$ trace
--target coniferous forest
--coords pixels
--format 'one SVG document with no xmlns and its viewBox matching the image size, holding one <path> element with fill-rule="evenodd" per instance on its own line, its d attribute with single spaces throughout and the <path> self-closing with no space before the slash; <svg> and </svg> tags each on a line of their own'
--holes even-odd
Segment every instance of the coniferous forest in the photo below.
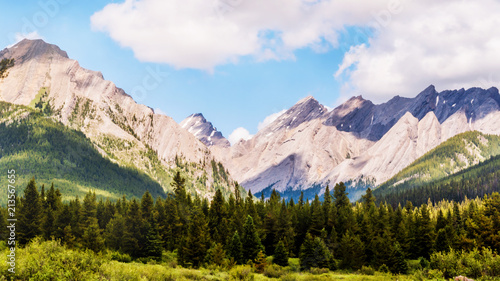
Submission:
<svg viewBox="0 0 500 281">
<path fill-rule="evenodd" d="M 98 273 L 96 280 L 114 279 L 99 260 L 106 252 L 108 258 L 116 263 L 111 268 L 118 268 L 126 263 L 136 267 L 138 263 L 163 264 L 167 261 L 169 267 L 238 270 L 230 278 L 241 280 L 260 273 L 268 277 L 286 277 L 289 272 L 325 274 L 330 271 L 371 273 L 381 272 L 390 279 L 391 274 L 410 274 L 416 278 L 451 278 L 460 274 L 475 278 L 488 278 L 500 275 L 500 256 L 496 256 L 500 248 L 500 196 L 497 192 L 474 200 L 466 200 L 460 203 L 444 201 L 414 207 L 411 202 L 393 208 L 390 204 L 378 203 L 369 188 L 360 202 L 350 203 L 343 183 L 338 184 L 331 190 L 327 187 L 321 202 L 317 194 L 312 200 L 302 197 L 296 202 L 283 200 L 276 191 L 267 199 L 253 197 L 250 192 L 244 200 L 237 190 L 234 196 L 225 199 L 219 190 L 211 201 L 192 196 L 186 192 L 184 179 L 177 173 L 173 183 L 174 192 L 165 199 L 153 197 L 146 191 L 141 199 L 97 200 L 95 193 L 89 192 L 85 197 L 63 202 L 62 195 L 56 187 L 37 187 L 35 180 L 31 180 L 16 204 L 17 228 L 17 246 L 33 255 L 43 254 L 68 264 L 82 259 L 74 273 L 63 264 L 65 274 L 76 274 L 86 268 Z M 34 258 L 25 267 L 42 261 L 47 279 L 39 278 L 35 280 L 51 280 L 50 276 L 57 276 L 57 269 L 49 268 L 50 261 Z M 4 227 L 0 229 L 1 240 L 6 242 L 8 229 Z M 0 220 L 6 225 L 7 209 L 2 207 Z M 2 265 L 2 275 L 8 276 L 6 266 Z M 23 272 L 29 276 L 33 276 L 34 272 Z M 290 275 L 288 280 L 296 280 Z"/>
</svg>

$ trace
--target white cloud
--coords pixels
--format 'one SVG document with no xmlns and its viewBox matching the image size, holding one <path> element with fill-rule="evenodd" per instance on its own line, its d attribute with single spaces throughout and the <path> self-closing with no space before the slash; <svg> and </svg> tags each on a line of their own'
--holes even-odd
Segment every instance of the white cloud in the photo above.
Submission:
<svg viewBox="0 0 500 281">
<path fill-rule="evenodd" d="M 217 65 L 237 62 L 240 57 L 251 56 L 258 61 L 267 60 L 293 59 L 293 50 L 309 47 L 316 51 L 323 52 L 332 46 L 338 46 L 338 33 L 347 25 L 355 25 L 364 24 L 372 18 L 371 12 L 379 10 L 387 5 L 387 0 L 340 0 L 336 1 L 324 0 L 220 0 L 209 1 L 204 0 L 127 0 L 123 3 L 110 3 L 91 17 L 91 23 L 94 30 L 103 31 L 124 47 L 130 47 L 138 59 L 144 61 L 166 63 L 179 68 L 193 68 L 211 70 Z"/>
<path fill-rule="evenodd" d="M 272 114 L 268 116 L 261 122 L 259 122 L 258 127 L 258 131 L 259 131 L 267 126 L 273 122 L 280 116 L 287 111 L 284 108 L 282 111 L 275 113 Z"/>
<path fill-rule="evenodd" d="M 244 140 L 248 140 L 252 138 L 254 136 L 250 134 L 248 130 L 242 127 L 240 127 L 236 129 L 229 135 L 228 140 L 231 144 L 232 145 L 236 144 L 238 142 L 242 139 Z"/>
<path fill-rule="evenodd" d="M 477 86 L 488 88 L 492 86 L 500 86 L 500 30 L 500 18 L 497 13 L 500 9 L 500 2 L 494 0 L 460 1 L 445 0 L 441 1 L 422 0 L 418 1 L 404 1 L 400 13 L 391 13 L 387 10 L 375 16 L 381 19 L 375 36 L 369 40 L 369 44 L 355 46 L 346 53 L 343 62 L 334 76 L 343 82 L 343 96 L 361 95 L 375 102 L 383 102 L 395 95 L 412 97 L 432 83 L 440 90 Z"/>
</svg>

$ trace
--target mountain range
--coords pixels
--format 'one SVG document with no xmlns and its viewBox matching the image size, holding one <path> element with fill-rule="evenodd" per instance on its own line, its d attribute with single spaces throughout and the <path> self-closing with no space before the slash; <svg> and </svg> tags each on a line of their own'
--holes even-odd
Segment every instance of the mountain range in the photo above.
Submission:
<svg viewBox="0 0 500 281">
<path fill-rule="evenodd" d="M 0 98 L 6 102 L 45 111 L 46 117 L 84 134 L 103 157 L 123 167 L 133 168 L 147 175 L 168 191 L 173 173 L 181 170 L 191 184 L 191 192 L 210 198 L 217 189 L 223 189 L 225 196 L 233 192 L 237 183 L 254 194 L 275 189 L 287 197 L 301 191 L 314 190 L 322 193 L 325 187 L 340 182 L 346 182 L 351 199 L 357 199 L 367 187 L 375 187 L 390 179 L 430 151 L 452 137 L 468 131 L 477 131 L 484 134 L 500 135 L 500 95 L 497 88 L 484 89 L 476 88 L 439 92 L 431 85 L 413 98 L 395 97 L 385 103 L 375 104 L 361 96 L 353 97 L 330 111 L 312 97 L 305 97 L 248 140 L 242 140 L 231 146 L 226 138 L 201 113 L 193 114 L 178 124 L 170 117 L 155 113 L 151 108 L 138 104 L 121 89 L 103 78 L 101 73 L 84 69 L 57 46 L 38 40 L 25 40 L 0 52 L 0 60 L 14 59 L 14 63 L 6 68 L 0 79 Z M 157 162 L 145 156 L 153 155 Z"/>
</svg>

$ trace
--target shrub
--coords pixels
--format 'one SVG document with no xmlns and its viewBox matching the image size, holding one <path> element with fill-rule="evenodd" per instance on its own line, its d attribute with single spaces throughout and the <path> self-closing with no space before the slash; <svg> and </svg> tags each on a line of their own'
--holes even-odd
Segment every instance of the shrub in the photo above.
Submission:
<svg viewBox="0 0 500 281">
<path fill-rule="evenodd" d="M 383 264 L 379 267 L 378 271 L 381 272 L 385 273 L 389 273 L 390 271 L 387 265 Z"/>
<path fill-rule="evenodd" d="M 273 264 L 274 265 L 270 265 L 265 268 L 263 273 L 266 277 L 273 278 L 279 278 L 284 275 L 285 275 L 285 272 L 281 266 Z"/>
<path fill-rule="evenodd" d="M 242 266 L 240 265 L 241 266 L 236 266 L 231 269 L 230 272 L 229 272 L 232 277 L 237 280 L 254 280 L 254 275 L 252 274 L 252 270 L 251 266 L 247 265 Z"/>
<path fill-rule="evenodd" d="M 373 275 L 375 274 L 375 270 L 370 266 L 362 266 L 360 270 L 360 273 L 364 275 Z"/>
<path fill-rule="evenodd" d="M 325 268 L 316 268 L 312 267 L 314 268 L 310 268 L 309 272 L 314 275 L 318 275 L 322 274 L 330 272 L 329 271 L 329 269 Z"/>
<path fill-rule="evenodd" d="M 132 259 L 131 259 L 130 255 L 126 254 L 124 254 L 117 252 L 112 252 L 111 255 L 111 260 L 115 260 L 121 262 L 127 263 L 131 262 Z"/>
</svg>

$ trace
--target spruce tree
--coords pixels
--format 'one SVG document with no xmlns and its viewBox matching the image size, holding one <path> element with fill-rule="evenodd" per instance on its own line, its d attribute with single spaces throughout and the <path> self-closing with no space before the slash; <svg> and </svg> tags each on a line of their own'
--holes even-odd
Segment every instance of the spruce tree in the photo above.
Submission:
<svg viewBox="0 0 500 281">
<path fill-rule="evenodd" d="M 241 241 L 238 232 L 236 231 L 233 236 L 230 244 L 229 245 L 228 253 L 230 257 L 232 257 L 237 264 L 242 264 L 245 262 L 243 258 L 243 249 Z"/>
<path fill-rule="evenodd" d="M 340 242 L 338 251 L 338 255 L 341 260 L 341 265 L 340 263 L 341 268 L 348 269 L 359 269 L 364 263 L 365 258 L 364 255 L 364 247 L 363 243 L 358 236 L 354 234 L 350 231 L 344 234 Z"/>
<path fill-rule="evenodd" d="M 87 221 L 88 225 L 85 230 L 82 239 L 83 243 L 82 241 L 84 247 L 93 251 L 97 253 L 104 249 L 104 239 L 102 238 L 101 231 L 99 227 L 97 218 L 93 217 L 90 217 Z"/>
<path fill-rule="evenodd" d="M 300 266 L 302 270 L 307 270 L 313 267 L 318 268 L 329 268 L 332 261 L 332 256 L 329 250 L 324 243 L 319 237 L 314 238 L 309 232 L 305 238 L 304 242 L 301 247 L 299 258 L 300 262 Z"/>
<path fill-rule="evenodd" d="M 276 246 L 274 255 L 273 262 L 274 263 L 281 266 L 288 266 L 288 257 L 289 259 L 288 251 L 285 247 L 285 246 L 282 240 L 280 240 Z"/>
<path fill-rule="evenodd" d="M 210 235 L 212 239 L 216 243 L 225 243 L 226 239 L 227 231 L 227 224 L 223 223 L 223 221 L 227 221 L 227 213 L 226 206 L 221 190 L 217 188 L 217 190 L 211 204 L 209 211 L 209 218 L 208 216 L 209 221 Z"/>
<path fill-rule="evenodd" d="M 404 256 L 404 253 L 400 245 L 396 242 L 394 246 L 389 264 L 389 268 L 392 273 L 402 274 L 406 274 L 408 270 L 408 266 Z"/>
<path fill-rule="evenodd" d="M 188 230 L 187 235 L 184 242 L 182 246 L 181 257 L 181 264 L 187 266 L 191 266 L 195 268 L 199 267 L 203 261 L 206 255 L 207 251 L 209 247 L 209 239 L 208 224 L 200 208 L 196 207 L 193 211 L 192 217 L 189 226 Z"/>
<path fill-rule="evenodd" d="M 136 199 L 133 199 L 130 203 L 128 207 L 128 211 L 125 220 L 124 231 L 123 236 L 122 247 L 123 251 L 133 257 L 141 257 L 142 253 L 144 237 L 143 233 L 141 233 L 141 229 L 143 229 L 142 222 L 142 217 L 139 205 Z"/>
<path fill-rule="evenodd" d="M 38 235 L 42 234 L 41 228 L 42 212 L 42 208 L 39 194 L 36 185 L 35 180 L 33 177 L 29 182 L 27 186 L 24 191 L 24 195 L 21 199 L 19 204 L 18 223 L 19 227 L 17 233 L 19 238 L 18 240 L 21 245 L 25 244 Z"/>
<path fill-rule="evenodd" d="M 243 228 L 242 242 L 243 250 L 243 257 L 244 261 L 253 260 L 257 257 L 257 254 L 263 249 L 261 242 L 254 225 L 253 220 L 251 216 L 247 216 L 247 218 Z"/>
<path fill-rule="evenodd" d="M 116 250 L 121 250 L 122 246 L 124 231 L 125 225 L 125 221 L 121 214 L 116 213 L 113 217 L 109 222 L 106 227 L 105 234 L 104 234 L 107 247 Z"/>
</svg>

